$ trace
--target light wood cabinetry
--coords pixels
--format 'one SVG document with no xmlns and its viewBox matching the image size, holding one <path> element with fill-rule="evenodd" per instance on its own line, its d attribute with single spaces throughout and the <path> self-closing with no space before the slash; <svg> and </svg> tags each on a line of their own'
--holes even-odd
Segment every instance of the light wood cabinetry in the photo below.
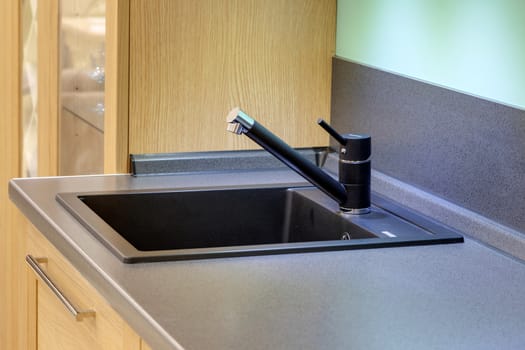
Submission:
<svg viewBox="0 0 525 350">
<path fill-rule="evenodd" d="M 21 170 L 20 158 L 21 148 L 19 133 L 21 123 L 20 116 L 20 92 L 21 88 L 20 79 L 20 28 L 18 20 L 20 12 L 19 0 L 1 0 L 0 5 L 0 69 L 0 146 L 2 152 L 2 162 L 0 166 L 0 349 L 22 349 L 26 348 L 25 339 L 25 328 L 18 326 L 25 324 L 25 294 L 18 292 L 25 289 L 25 279 L 18 276 L 24 276 L 25 266 L 19 258 L 25 248 L 25 240 L 17 234 L 22 221 L 21 216 L 8 197 L 7 183 L 10 178 L 20 176 Z"/>
<path fill-rule="evenodd" d="M 320 146 L 328 144 L 328 138 L 314 121 L 321 116 L 329 120 L 331 81 L 331 59 L 335 51 L 335 34 L 336 0 L 220 0 L 189 1 L 185 0 L 133 0 L 112 2 L 107 8 L 107 23 L 105 147 L 105 172 L 125 172 L 128 153 L 153 153 L 258 148 L 248 140 L 225 132 L 225 117 L 231 108 L 238 105 L 293 146 Z"/>
<path fill-rule="evenodd" d="M 258 147 L 245 138 L 236 137 L 225 132 L 225 117 L 231 108 L 239 106 L 293 146 L 325 146 L 329 138 L 314 122 L 319 117 L 330 119 L 331 61 L 335 48 L 336 0 L 220 0 L 189 1 L 185 0 L 117 0 L 106 2 L 104 153 L 104 172 L 127 172 L 128 154 L 242 149 Z M 57 34 L 44 29 L 45 37 L 39 47 L 39 71 L 44 72 L 39 82 L 39 118 L 44 121 L 40 127 L 39 153 L 44 162 L 39 166 L 47 176 L 59 167 L 56 149 L 60 143 L 57 127 L 59 111 L 57 91 L 58 57 L 52 53 L 57 47 Z M 46 14 L 44 22 L 48 28 L 57 28 L 57 0 L 45 0 L 39 10 Z"/>
<path fill-rule="evenodd" d="M 225 131 L 225 116 L 233 107 L 239 106 L 294 146 L 322 146 L 328 144 L 328 137 L 315 123 L 318 117 L 329 118 L 330 108 L 331 58 L 335 51 L 335 1 L 329 0 L 220 0 L 189 1 L 185 0 L 131 0 L 129 12 L 129 153 L 141 153 L 249 148 L 258 148 L 246 138 L 233 137 Z"/>
<path fill-rule="evenodd" d="M 331 60 L 335 52 L 335 34 L 336 0 L 219 0 L 190 1 L 186 0 L 115 0 L 106 2 L 104 153 L 104 172 L 128 172 L 128 154 L 242 149 L 258 147 L 245 138 L 236 137 L 225 131 L 225 117 L 231 108 L 239 106 L 294 147 L 328 145 L 328 137 L 314 122 L 319 117 L 330 118 Z M 58 129 L 59 97 L 57 93 L 58 56 L 52 52 L 57 48 L 58 37 L 48 28 L 57 29 L 57 0 L 45 0 L 39 10 L 46 16 L 38 26 L 46 25 L 39 49 L 39 68 L 44 79 L 39 79 L 39 117 L 43 122 L 40 128 L 39 153 L 41 174 L 52 175 L 59 167 L 56 149 L 60 143 Z"/>
<path fill-rule="evenodd" d="M 129 150 L 128 141 L 129 117 L 128 99 L 129 63 L 129 0 L 114 0 L 106 3 L 106 58 L 105 109 L 104 128 L 105 132 L 104 147 L 104 169 L 106 173 L 127 172 Z"/>
<path fill-rule="evenodd" d="M 90 350 L 94 349 L 107 350 L 138 350 L 147 349 L 140 338 L 68 261 L 36 230 L 32 229 L 29 233 L 28 248 L 28 256 L 32 257 L 33 261 L 37 261 L 36 268 L 40 268 L 62 295 L 80 312 L 89 312 L 85 317 L 75 317 L 60 300 L 50 287 L 35 271 L 28 267 L 28 302 L 30 306 L 29 325 L 28 333 L 35 336 L 34 349 L 43 350 Z"/>
<path fill-rule="evenodd" d="M 127 172 L 129 153 L 193 151 L 258 148 L 248 140 L 225 132 L 225 116 L 232 107 L 239 106 L 295 147 L 327 145 L 329 137 L 313 122 L 320 116 L 329 119 L 330 105 L 331 59 L 335 51 L 336 0 L 114 0 L 106 2 L 106 38 L 104 142 L 104 171 L 108 173 Z M 1 83 L 0 88 L 0 141 L 5 152 L 0 174 L 0 248 L 1 269 L 0 287 L 0 348 L 9 350 L 42 348 L 67 349 L 68 337 L 85 338 L 92 346 L 98 342 L 111 349 L 134 349 L 136 336 L 126 336 L 131 330 L 93 290 L 83 296 L 90 287 L 47 242 L 33 238 L 26 240 L 27 224 L 9 201 L 6 184 L 9 178 L 21 176 L 20 93 L 20 0 L 2 0 L 0 4 L 0 32 L 4 54 L 0 56 Z M 61 130 L 78 130 L 79 125 L 59 125 L 59 0 L 43 0 L 38 2 L 38 176 L 59 175 L 59 140 Z M 46 288 L 25 268 L 24 257 L 28 251 L 37 256 L 47 255 L 48 263 L 44 267 L 81 307 L 94 307 L 97 312 L 96 320 L 72 321 Z"/>
</svg>

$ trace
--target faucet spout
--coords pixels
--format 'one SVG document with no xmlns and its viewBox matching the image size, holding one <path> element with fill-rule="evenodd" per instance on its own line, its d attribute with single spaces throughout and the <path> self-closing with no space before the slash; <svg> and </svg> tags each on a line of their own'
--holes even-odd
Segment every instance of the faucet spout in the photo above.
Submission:
<svg viewBox="0 0 525 350">
<path fill-rule="evenodd" d="M 228 126 L 226 130 L 239 135 L 244 134 L 285 164 L 336 201 L 342 206 L 347 200 L 347 192 L 344 186 L 307 159 L 259 123 L 245 113 L 237 107 L 230 111 L 227 117 Z"/>
</svg>

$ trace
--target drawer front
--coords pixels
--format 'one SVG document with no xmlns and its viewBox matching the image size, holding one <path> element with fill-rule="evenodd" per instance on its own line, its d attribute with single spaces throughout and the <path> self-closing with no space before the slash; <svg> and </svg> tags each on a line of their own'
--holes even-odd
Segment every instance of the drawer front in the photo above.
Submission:
<svg viewBox="0 0 525 350">
<path fill-rule="evenodd" d="M 88 349 L 115 350 L 139 350 L 141 346 L 141 339 L 80 274 L 40 233 L 34 232 L 30 237 L 28 244 L 29 255 L 37 262 L 38 266 L 46 277 L 42 277 L 38 272 L 34 272 L 36 287 L 36 327 L 37 345 L 39 350 L 67 350 L 71 349 L 80 350 Z M 75 317 L 72 312 L 71 308 L 81 312 L 88 310 L 90 313 Z M 60 295 L 72 306 L 66 306 Z"/>
</svg>

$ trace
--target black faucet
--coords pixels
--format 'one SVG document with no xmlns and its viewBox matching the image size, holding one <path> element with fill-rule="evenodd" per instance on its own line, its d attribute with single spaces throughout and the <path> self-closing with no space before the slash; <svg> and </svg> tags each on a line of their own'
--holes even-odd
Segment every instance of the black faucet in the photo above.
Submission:
<svg viewBox="0 0 525 350">
<path fill-rule="evenodd" d="M 337 181 L 276 136 L 263 126 L 238 108 L 234 108 L 227 116 L 227 130 L 236 134 L 244 134 L 262 147 L 339 203 L 340 209 L 345 212 L 356 214 L 364 214 L 370 212 L 370 187 L 371 165 L 370 159 L 371 153 L 371 139 L 369 135 L 347 134 L 341 135 L 320 118 L 317 123 L 339 142 L 340 146 L 339 159 L 339 182 Z"/>
</svg>

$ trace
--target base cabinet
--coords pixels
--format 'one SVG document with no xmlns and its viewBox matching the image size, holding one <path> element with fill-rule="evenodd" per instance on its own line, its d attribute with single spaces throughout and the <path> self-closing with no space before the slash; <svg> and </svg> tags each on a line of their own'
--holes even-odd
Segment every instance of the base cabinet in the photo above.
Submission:
<svg viewBox="0 0 525 350">
<path fill-rule="evenodd" d="M 28 261 L 28 305 L 29 315 L 28 335 L 35 338 L 29 342 L 32 349 L 45 350 L 151 350 L 117 313 L 61 254 L 36 230 L 29 233 L 27 261 Z M 75 316 L 75 310 L 80 312 Z M 65 305 L 69 302 L 69 308 Z"/>
<path fill-rule="evenodd" d="M 113 324 L 109 322 L 111 317 L 107 317 L 102 312 L 95 313 L 93 317 L 88 317 L 80 321 L 76 321 L 64 306 L 46 285 L 42 285 L 42 283 L 38 283 L 37 294 L 38 303 L 37 312 L 38 316 L 37 325 L 37 341 L 39 350 L 61 350 L 116 349 L 124 349 L 122 342 L 124 339 L 119 322 Z"/>
</svg>

